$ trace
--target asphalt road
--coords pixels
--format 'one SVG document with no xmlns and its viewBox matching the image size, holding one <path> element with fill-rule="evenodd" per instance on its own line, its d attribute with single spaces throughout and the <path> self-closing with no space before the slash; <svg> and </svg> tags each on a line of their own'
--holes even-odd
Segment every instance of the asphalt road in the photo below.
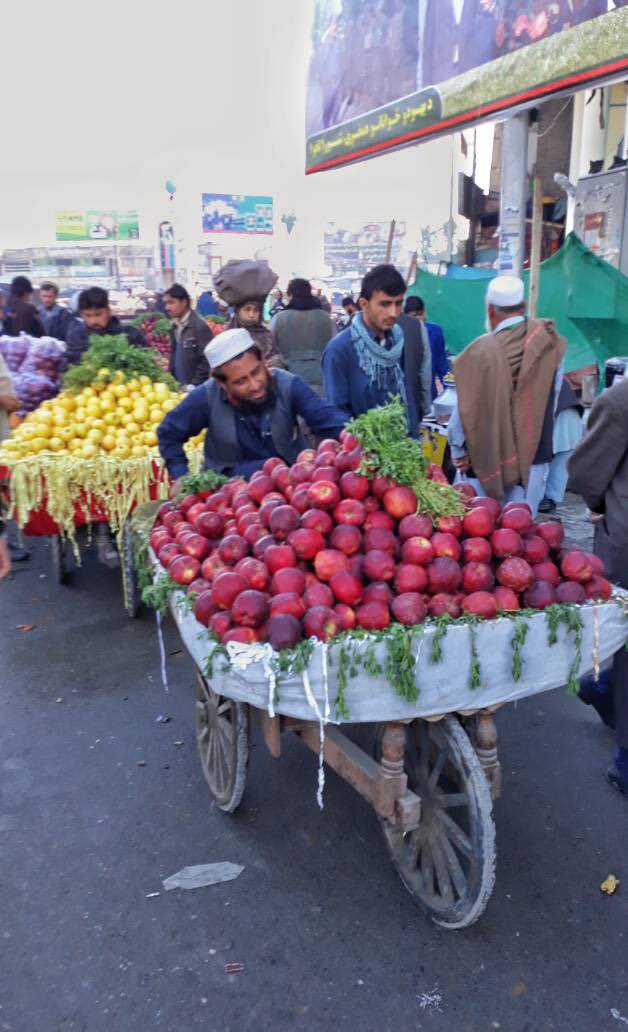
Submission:
<svg viewBox="0 0 628 1032">
<path fill-rule="evenodd" d="M 328 773 L 323 814 L 315 804 L 316 757 L 289 738 L 278 762 L 254 736 L 246 795 L 237 816 L 226 817 L 210 804 L 197 755 L 193 724 L 192 670 L 171 623 L 166 628 L 170 692 L 166 694 L 160 680 L 154 617 L 146 612 L 134 623 L 123 612 L 117 572 L 98 566 L 91 556 L 65 589 L 52 583 L 45 544 L 0 589 L 0 1031 L 5 1032 L 187 1032 L 196 1028 L 219 1032 L 318 1030 L 384 1032 L 505 1030 L 509 1032 L 619 1032 L 628 1022 L 628 802 L 606 786 L 603 775 L 613 742 L 593 713 L 559 689 L 498 713 L 504 794 L 496 806 L 498 858 L 496 890 L 484 916 L 471 929 L 449 933 L 431 925 L 403 888 L 386 854 L 377 820 L 368 805 L 332 773 Z M 245 865 L 237 881 L 188 892 L 164 892 L 160 880 L 188 865 L 224 860 Z M 599 885 L 611 871 L 623 882 L 613 898 L 602 896 Z M 239 974 L 226 974 L 226 963 L 244 964 Z"/>
</svg>

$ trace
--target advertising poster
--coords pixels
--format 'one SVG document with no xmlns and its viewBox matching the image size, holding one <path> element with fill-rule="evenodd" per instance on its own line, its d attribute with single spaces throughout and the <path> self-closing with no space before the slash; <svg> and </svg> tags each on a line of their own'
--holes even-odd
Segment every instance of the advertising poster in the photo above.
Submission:
<svg viewBox="0 0 628 1032">
<path fill-rule="evenodd" d="M 543 98 L 622 76 L 628 69 L 628 0 L 315 0 L 308 73 L 306 108 L 306 171 L 312 173 L 373 156 L 380 152 L 472 125 L 513 108 L 530 107 Z"/>
<path fill-rule="evenodd" d="M 385 262 L 390 226 L 390 222 L 377 222 L 346 227 L 330 221 L 326 227 L 324 237 L 324 261 L 332 269 L 331 276 L 336 279 L 345 278 L 362 278 L 369 269 Z M 391 260 L 395 265 L 399 262 L 405 241 L 406 229 L 405 224 L 397 222 L 395 228 Z"/>
<path fill-rule="evenodd" d="M 202 227 L 204 233 L 228 233 L 273 234 L 273 198 L 264 196 L 215 194 L 203 193 L 202 198 Z"/>
<path fill-rule="evenodd" d="M 139 239 L 139 220 L 137 211 L 103 211 L 89 210 L 84 212 L 78 211 L 60 211 L 56 213 L 56 240 L 61 241 L 130 241 Z"/>
</svg>

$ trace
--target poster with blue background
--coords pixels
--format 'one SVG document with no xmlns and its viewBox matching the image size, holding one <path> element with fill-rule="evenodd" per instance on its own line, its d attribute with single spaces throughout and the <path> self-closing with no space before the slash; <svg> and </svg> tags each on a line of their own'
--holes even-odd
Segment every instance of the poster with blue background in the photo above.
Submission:
<svg viewBox="0 0 628 1032">
<path fill-rule="evenodd" d="M 202 198 L 202 227 L 204 233 L 228 233 L 273 234 L 273 197 L 260 196 L 215 194 L 203 193 Z"/>
</svg>

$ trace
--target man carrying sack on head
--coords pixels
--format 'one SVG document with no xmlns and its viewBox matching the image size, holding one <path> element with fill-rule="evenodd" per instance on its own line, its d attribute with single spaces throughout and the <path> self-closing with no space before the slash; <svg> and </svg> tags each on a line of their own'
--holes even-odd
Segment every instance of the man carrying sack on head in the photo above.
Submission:
<svg viewBox="0 0 628 1032">
<path fill-rule="evenodd" d="M 222 267 L 214 278 L 214 285 L 218 294 L 225 304 L 234 308 L 234 313 L 228 325 L 227 329 L 246 329 L 253 338 L 256 345 L 260 348 L 264 362 L 277 368 L 285 368 L 287 363 L 279 350 L 272 332 L 263 321 L 264 306 L 268 293 L 278 280 L 277 276 L 265 261 L 255 260 L 231 260 Z"/>
<path fill-rule="evenodd" d="M 562 364 L 567 344 L 550 320 L 528 318 L 525 313 L 524 284 L 518 277 L 502 276 L 491 280 L 486 294 L 487 333 L 473 341 L 454 361 L 457 401 L 448 426 L 448 437 L 454 465 L 459 472 L 476 478 L 478 491 L 501 502 L 525 500 L 535 515 L 543 496 L 553 452 L 553 431 L 556 405 L 562 383 Z"/>
</svg>

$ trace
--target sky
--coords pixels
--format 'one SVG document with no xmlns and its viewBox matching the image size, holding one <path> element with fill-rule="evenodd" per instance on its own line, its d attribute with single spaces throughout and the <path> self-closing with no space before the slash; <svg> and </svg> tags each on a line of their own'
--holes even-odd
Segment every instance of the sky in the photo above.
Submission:
<svg viewBox="0 0 628 1032">
<path fill-rule="evenodd" d="M 214 236 L 214 253 L 230 257 L 268 257 L 282 278 L 297 273 L 315 277 L 324 274 L 322 237 L 326 222 L 405 220 L 413 240 L 422 226 L 440 227 L 450 216 L 452 173 L 464 166 L 458 137 L 445 138 L 343 169 L 306 177 L 304 173 L 305 82 L 312 0 L 231 0 L 227 3 L 153 0 L 109 0 L 103 5 L 66 0 L 59 6 L 32 0 L 27 13 L 14 3 L 3 11 L 3 78 L 14 99 L 5 115 L 4 158 L 0 175 L 0 249 L 54 244 L 55 210 L 98 208 L 139 209 L 142 243 L 155 244 L 159 220 L 170 217 L 174 222 L 183 264 L 194 263 L 197 245 L 206 241 L 201 232 L 201 192 L 268 194 L 275 198 L 275 233 L 273 237 Z M 290 237 L 279 219 L 292 211 L 298 220 Z M 169 177 L 178 186 L 174 204 L 169 199 L 164 184 Z M 19 119 L 10 113 L 14 105 L 25 112 Z"/>
</svg>

